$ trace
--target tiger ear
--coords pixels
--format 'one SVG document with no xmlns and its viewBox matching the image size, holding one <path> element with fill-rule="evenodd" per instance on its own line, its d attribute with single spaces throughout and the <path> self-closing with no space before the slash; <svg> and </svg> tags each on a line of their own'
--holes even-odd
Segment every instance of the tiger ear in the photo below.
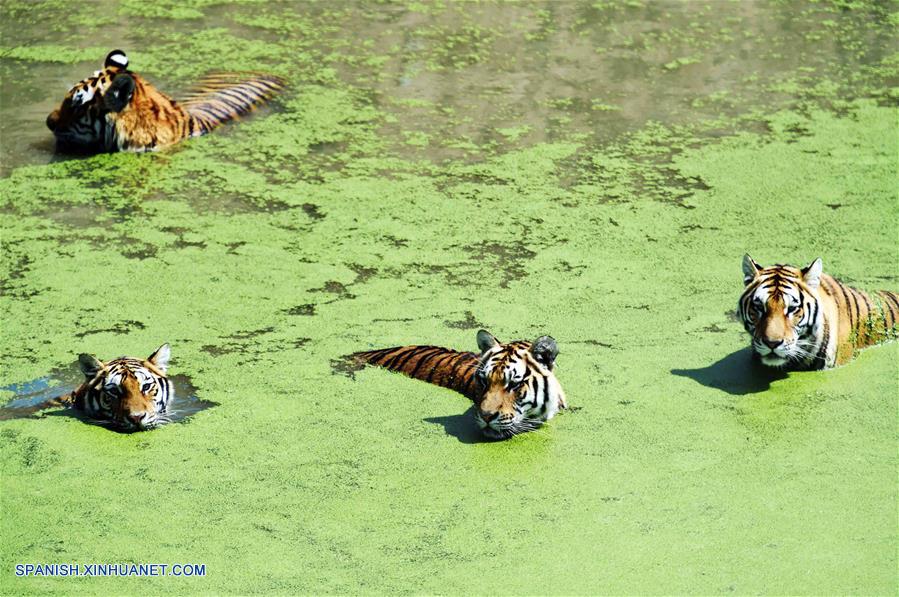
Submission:
<svg viewBox="0 0 899 597">
<path fill-rule="evenodd" d="M 135 87 L 135 82 L 132 76 L 127 73 L 119 73 L 113 80 L 103 98 L 105 106 L 111 111 L 116 112 L 122 111 L 131 101 Z"/>
<path fill-rule="evenodd" d="M 540 336 L 532 345 L 531 352 L 535 359 L 549 369 L 552 370 L 556 358 L 559 352 L 555 339 L 549 336 Z"/>
<path fill-rule="evenodd" d="M 128 58 L 124 51 L 117 49 L 108 54 L 104 61 L 104 68 L 114 67 L 118 67 L 123 69 L 127 69 L 129 62 Z"/>
<path fill-rule="evenodd" d="M 743 279 L 744 285 L 748 285 L 751 282 L 758 276 L 758 272 L 762 269 L 748 254 L 744 254 L 742 262 L 742 269 L 744 277 Z"/>
<path fill-rule="evenodd" d="M 823 266 L 822 260 L 820 257 L 815 260 L 807 267 L 802 270 L 803 279 L 807 286 L 808 286 L 812 289 L 817 289 L 820 284 L 820 278 Z"/>
<path fill-rule="evenodd" d="M 79 368 L 86 378 L 91 379 L 96 376 L 98 372 L 104 368 L 104 363 L 92 355 L 83 353 L 79 355 Z"/>
<path fill-rule="evenodd" d="M 483 353 L 489 350 L 500 343 L 492 334 L 482 329 L 477 332 L 477 342 L 479 350 Z"/>
<path fill-rule="evenodd" d="M 170 358 L 170 345 L 166 343 L 161 346 L 148 357 L 147 361 L 162 372 L 164 374 L 166 374 Z"/>
</svg>

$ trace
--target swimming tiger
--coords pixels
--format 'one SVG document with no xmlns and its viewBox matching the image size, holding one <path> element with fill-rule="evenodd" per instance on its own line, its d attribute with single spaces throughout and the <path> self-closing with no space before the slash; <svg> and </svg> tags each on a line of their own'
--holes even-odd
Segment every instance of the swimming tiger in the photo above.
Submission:
<svg viewBox="0 0 899 597">
<path fill-rule="evenodd" d="M 502 344 L 488 331 L 480 330 L 476 338 L 480 354 L 459 351 L 433 346 L 407 346 L 355 353 L 351 356 L 360 361 L 402 373 L 408 376 L 457 391 L 475 402 L 475 419 L 483 434 L 492 439 L 504 439 L 537 428 L 567 406 L 566 397 L 553 371 L 558 349 L 555 340 L 548 336 L 542 336 L 533 342 L 518 341 Z"/>
<path fill-rule="evenodd" d="M 153 150 L 170 145 L 187 138 L 202 135 L 222 124 L 247 113 L 270 98 L 284 87 L 284 80 L 272 75 L 251 75 L 223 74 L 210 76 L 202 80 L 193 93 L 180 103 L 161 92 L 138 74 L 128 70 L 129 60 L 122 50 L 114 50 L 106 57 L 102 69 L 73 86 L 66 95 L 59 108 L 50 113 L 46 122 L 61 148 L 97 152 L 132 151 L 136 152 Z"/>
<path fill-rule="evenodd" d="M 79 366 L 86 379 L 76 390 L 62 400 L 62 404 L 81 410 L 91 418 L 110 423 L 125 431 L 147 430 L 169 422 L 168 408 L 174 397 L 174 386 L 166 376 L 170 357 L 170 346 L 164 343 L 146 359 L 120 357 L 104 363 L 92 355 L 84 354 L 79 355 Z"/>
<path fill-rule="evenodd" d="M 802 370 L 824 369 L 844 364 L 851 360 L 856 350 L 896 338 L 899 319 L 899 294 L 887 290 L 869 294 L 845 285 L 822 271 L 822 261 L 820 257 L 803 269 L 787 265 L 761 266 L 745 254 L 742 265 L 745 289 L 739 300 L 737 314 L 752 337 L 752 347 L 763 364 L 771 367 Z"/>
</svg>

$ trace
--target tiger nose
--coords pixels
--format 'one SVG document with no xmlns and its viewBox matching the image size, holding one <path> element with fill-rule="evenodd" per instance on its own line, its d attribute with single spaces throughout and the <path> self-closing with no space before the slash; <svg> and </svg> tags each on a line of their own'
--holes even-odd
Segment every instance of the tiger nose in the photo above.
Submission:
<svg viewBox="0 0 899 597">
<path fill-rule="evenodd" d="M 127 416 L 135 425 L 140 425 L 143 420 L 146 416 L 146 413 L 132 413 Z"/>
<path fill-rule="evenodd" d="M 480 414 L 483 421 L 488 425 L 499 416 L 500 412 L 488 413 L 490 412 L 481 411 Z"/>
<path fill-rule="evenodd" d="M 773 340 L 763 339 L 763 343 L 767 346 L 772 350 L 776 349 L 778 347 L 782 344 L 783 344 L 783 340 Z"/>
<path fill-rule="evenodd" d="M 51 131 L 55 131 L 58 122 L 58 118 L 56 118 L 55 113 L 51 113 L 46 120 L 46 125 Z"/>
</svg>

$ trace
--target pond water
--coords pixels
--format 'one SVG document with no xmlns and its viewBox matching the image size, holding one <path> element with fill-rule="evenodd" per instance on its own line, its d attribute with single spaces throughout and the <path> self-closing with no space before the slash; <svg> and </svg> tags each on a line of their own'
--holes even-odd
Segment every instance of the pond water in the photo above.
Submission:
<svg viewBox="0 0 899 597">
<path fill-rule="evenodd" d="M 0 399 L 24 410 L 77 384 L 72 354 L 144 354 L 149 346 L 171 343 L 184 411 L 215 401 L 217 408 L 159 433 L 119 434 L 64 416 L 20 417 L 0 425 L 0 508 L 16 525 L 2 525 L 0 579 L 7 592 L 71 591 L 71 580 L 11 577 L 17 561 L 200 561 L 209 565 L 206 578 L 142 578 L 146 592 L 519 594 L 796 593 L 896 594 L 896 343 L 866 350 L 847 366 L 828 372 L 776 374 L 751 370 L 747 335 L 732 315 L 742 289 L 741 258 L 806 265 L 821 255 L 826 272 L 862 289 L 899 289 L 899 205 L 895 200 L 899 58 L 895 6 L 876 1 L 788 2 L 289 2 L 4 0 L 0 13 Z M 44 120 L 73 83 L 91 74 L 114 47 L 127 51 L 132 69 L 177 98 L 210 71 L 264 71 L 289 79 L 286 92 L 245 120 L 156 154 L 57 155 Z M 560 345 L 557 374 L 572 407 L 536 431 L 504 442 L 482 442 L 465 397 L 381 370 L 347 370 L 340 359 L 356 351 L 416 343 L 473 351 L 479 327 L 506 341 L 552 335 Z M 130 578 L 81 578 L 79 588 L 98 593 L 133 593 Z M 136 503 L 152 505 L 153 517 L 134 515 Z"/>
<path fill-rule="evenodd" d="M 7 403 L 0 407 L 0 421 L 34 416 L 49 409 L 52 414 L 65 413 L 71 416 L 88 420 L 75 410 L 63 407 L 58 400 L 74 391 L 83 381 L 83 376 L 75 365 L 66 369 L 58 370 L 46 376 L 30 381 L 0 387 L 0 391 L 12 392 L 14 396 Z M 171 422 L 178 422 L 217 404 L 200 399 L 196 396 L 196 390 L 190 383 L 189 378 L 183 375 L 174 375 L 170 377 L 175 387 L 175 394 L 167 410 Z"/>
<path fill-rule="evenodd" d="M 388 114 L 378 131 L 401 156 L 436 160 L 469 157 L 514 146 L 583 136 L 600 143 L 652 122 L 683 124 L 737 115 L 804 97 L 839 100 L 870 92 L 883 78 L 881 65 L 897 48 L 882 8 L 822 3 L 614 2 L 445 3 L 432 4 L 331 2 L 324 4 L 269 3 L 262 8 L 250 2 L 190 14 L 172 5 L 151 10 L 134 3 L 100 0 L 85 7 L 67 8 L 64 14 L 35 14 L 8 2 L 3 25 L 3 89 L 0 98 L 0 132 L 5 140 L 1 160 L 5 173 L 20 165 L 66 159 L 53 154 L 52 135 L 41 124 L 72 84 L 95 71 L 108 50 L 119 46 L 131 53 L 131 67 L 177 98 L 200 72 L 259 66 L 286 76 L 298 86 L 336 77 Z M 316 158 L 331 163 L 340 141 L 321 142 Z"/>
</svg>

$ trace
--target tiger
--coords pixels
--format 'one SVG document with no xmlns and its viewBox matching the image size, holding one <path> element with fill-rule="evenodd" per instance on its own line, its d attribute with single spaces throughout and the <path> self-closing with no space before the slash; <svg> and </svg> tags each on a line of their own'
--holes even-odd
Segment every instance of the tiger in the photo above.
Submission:
<svg viewBox="0 0 899 597">
<path fill-rule="evenodd" d="M 502 343 L 486 330 L 478 330 L 476 337 L 479 353 L 458 351 L 431 345 L 418 345 L 397 347 L 355 353 L 351 356 L 359 362 L 374 365 L 459 392 L 474 402 L 476 424 L 487 438 L 501 440 L 538 428 L 567 406 L 566 396 L 554 373 L 555 361 L 559 351 L 555 340 L 549 336 L 541 336 L 533 342 L 521 341 Z"/>
<path fill-rule="evenodd" d="M 106 56 L 102 69 L 73 86 L 67 93 L 60 106 L 49 114 L 45 123 L 56 138 L 58 148 L 87 152 L 150 151 L 171 145 L 187 138 L 203 135 L 226 122 L 248 113 L 283 89 L 285 82 L 277 76 L 264 74 L 248 75 L 226 74 L 211 75 L 202 80 L 193 93 L 180 102 L 161 92 L 141 76 L 129 70 L 129 59 L 122 50 L 114 50 Z"/>
<path fill-rule="evenodd" d="M 70 394 L 61 400 L 61 404 L 83 412 L 90 418 L 107 423 L 123 431 L 149 430 L 169 422 L 169 408 L 175 395 L 174 386 L 167 376 L 170 354 L 169 344 L 163 344 L 147 358 L 120 357 L 104 362 L 89 354 L 80 354 L 79 366 L 86 380 Z"/>
<path fill-rule="evenodd" d="M 765 366 L 787 370 L 816 370 L 832 368 L 850 362 L 858 349 L 895 339 L 899 317 L 899 293 L 884 290 L 869 294 L 850 287 L 822 272 L 822 259 L 818 258 L 805 268 L 779 264 L 764 268 L 746 254 L 742 262 L 745 288 L 738 302 L 737 315 L 752 338 L 751 344 L 755 355 Z"/>
</svg>

